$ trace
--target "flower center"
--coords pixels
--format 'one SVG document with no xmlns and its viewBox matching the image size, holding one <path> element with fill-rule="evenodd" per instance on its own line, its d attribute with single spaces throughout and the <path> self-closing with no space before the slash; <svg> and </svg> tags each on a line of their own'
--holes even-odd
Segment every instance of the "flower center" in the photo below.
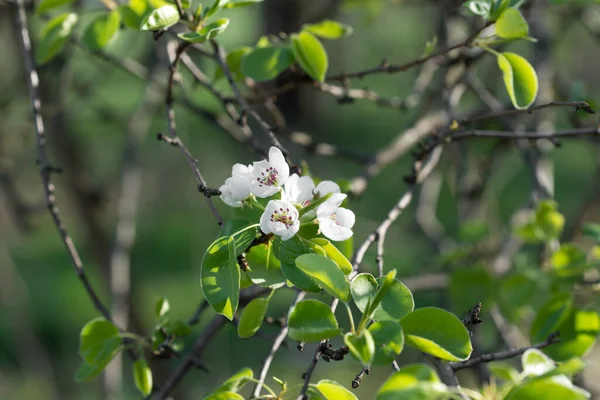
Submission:
<svg viewBox="0 0 600 400">
<path fill-rule="evenodd" d="M 289 214 L 291 213 L 289 208 L 283 209 L 284 208 L 279 208 L 279 210 L 276 210 L 272 213 L 270 218 L 271 222 L 280 222 L 284 224 L 288 227 L 294 224 L 293 216 Z"/>
<path fill-rule="evenodd" d="M 261 172 L 261 177 L 257 178 L 257 181 L 262 185 L 270 186 L 274 186 L 277 185 L 278 179 L 278 171 L 272 166 L 268 168 L 263 172 Z"/>
</svg>

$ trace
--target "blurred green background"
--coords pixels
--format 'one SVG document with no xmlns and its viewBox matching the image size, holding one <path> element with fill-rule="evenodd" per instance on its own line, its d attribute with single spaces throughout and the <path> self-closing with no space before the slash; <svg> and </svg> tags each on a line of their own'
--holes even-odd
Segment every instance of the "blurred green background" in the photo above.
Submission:
<svg viewBox="0 0 600 400">
<path fill-rule="evenodd" d="M 103 378 L 79 385 L 71 379 L 79 364 L 78 339 L 80 327 L 97 315 L 73 269 L 52 221 L 44 208 L 41 186 L 35 164 L 35 137 L 15 18 L 15 8 L 5 1 L 0 3 L 0 206 L 0 399 L 104 399 Z M 106 303 L 110 301 L 106 263 L 113 241 L 122 162 L 129 121 L 141 102 L 147 84 L 72 42 L 60 57 L 40 69 L 43 108 L 48 131 L 51 162 L 66 171 L 54 176 L 61 213 L 82 255 L 88 275 Z M 142 180 L 136 238 L 131 255 L 131 310 L 141 334 L 148 334 L 154 325 L 153 304 L 160 295 L 169 299 L 173 315 L 188 320 L 201 300 L 199 273 L 201 257 L 219 230 L 181 153 L 154 139 L 156 132 L 166 132 L 164 106 L 160 103 L 146 114 L 152 121 L 139 151 Z M 438 34 L 441 17 L 449 17 L 449 44 L 462 39 L 474 21 L 453 1 L 352 0 L 347 2 L 314 0 L 267 0 L 259 6 L 226 11 L 232 23 L 219 42 L 228 50 L 255 43 L 261 35 L 282 30 L 292 32 L 316 16 L 335 19 L 354 26 L 353 36 L 326 43 L 332 73 L 355 71 L 377 65 L 384 59 L 396 64 L 420 57 L 428 41 Z M 287 140 L 287 132 L 302 131 L 321 141 L 370 154 L 386 146 L 427 110 L 439 108 L 443 101 L 436 95 L 414 110 L 385 109 L 364 100 L 341 106 L 332 96 L 305 86 L 280 100 L 289 125 L 281 134 L 295 162 L 308 161 L 312 175 L 324 179 L 351 179 L 363 170 L 359 161 L 313 156 Z M 553 87 L 555 99 L 598 101 L 600 50 L 600 6 L 591 2 L 533 2 L 534 19 L 543 26 L 549 45 L 549 62 L 562 83 Z M 600 205 L 598 198 L 598 145 L 582 141 L 564 142 L 561 148 L 551 152 L 555 177 L 555 196 L 570 228 L 584 219 L 598 222 Z M 196 157 L 210 187 L 218 187 L 229 174 L 232 163 L 253 161 L 259 157 L 220 128 L 176 103 L 178 134 Z M 176 398 L 197 399 L 243 366 L 258 370 L 272 343 L 262 338 L 238 340 L 234 326 L 226 326 L 201 359 L 211 372 L 191 371 L 174 394 Z M 508 146 L 490 170 L 482 200 L 492 240 L 500 241 L 511 231 L 508 222 L 514 212 L 530 203 L 531 177 L 516 147 Z M 414 204 L 389 231 L 385 256 L 385 269 L 396 268 L 401 278 L 442 269 L 439 251 L 416 224 Z M 410 173 L 411 155 L 406 155 L 372 180 L 364 196 L 349 203 L 357 216 L 354 239 L 360 244 L 407 188 L 402 178 Z M 436 213 L 450 239 L 457 239 L 462 225 L 458 214 L 456 179 L 462 157 L 468 157 L 474 168 L 489 155 L 490 142 L 477 141 L 463 149 L 450 147 L 439 168 L 442 185 Z M 150 34 L 123 30 L 105 51 L 112 55 L 165 66 L 164 37 L 155 43 Z M 297 384 L 314 351 L 311 344 L 300 354 L 292 341 L 276 355 L 270 374 Z M 353 83 L 355 87 L 368 87 L 386 97 L 408 97 L 419 69 L 393 75 L 376 75 Z M 313 379 L 335 379 L 348 386 L 361 367 L 351 358 L 336 364 L 319 363 Z M 496 61 L 485 56 L 474 70 L 492 93 L 507 103 Z M 195 85 L 184 71 L 181 78 L 187 95 L 196 105 L 214 112 L 222 111 L 206 89 Z M 463 315 L 467 310 L 454 308 L 443 290 L 415 292 L 416 306 L 438 305 Z M 355 393 L 362 399 L 370 399 L 392 369 L 378 366 Z M 574 116 L 572 109 L 554 109 L 557 130 L 571 127 L 574 119 L 587 126 L 597 123 L 596 117 Z M 285 312 L 294 293 L 280 291 L 268 313 L 276 317 Z M 124 391 L 115 398 L 139 399 L 130 375 L 129 360 L 125 359 Z M 179 360 L 152 362 L 152 367 L 159 386 Z M 98 2 L 84 2 L 78 6 L 84 16 L 74 37 L 78 37 L 86 19 L 104 6 Z M 457 111 L 481 107 L 474 95 L 466 93 Z M 493 327 L 483 327 L 486 349 L 499 345 Z M 214 65 L 196 53 L 193 58 L 208 76 L 214 75 Z M 531 57 L 533 44 L 520 42 L 507 48 Z M 207 311 L 186 342 L 190 344 L 213 314 Z M 44 19 L 31 13 L 30 20 L 34 39 Z M 415 351 L 404 351 L 400 364 L 421 360 Z M 375 270 L 374 251 L 368 252 L 363 269 Z M 599 370 L 597 353 L 587 373 L 591 376 Z M 224 216 L 232 216 L 232 211 L 217 199 L 216 203 Z M 266 337 L 275 337 L 279 328 L 264 327 Z M 589 381 L 588 390 L 599 389 L 598 382 Z M 531 128 L 532 117 L 525 116 L 522 123 Z M 166 73 L 156 78 L 166 83 Z M 228 89 L 223 79 L 217 87 Z"/>
</svg>

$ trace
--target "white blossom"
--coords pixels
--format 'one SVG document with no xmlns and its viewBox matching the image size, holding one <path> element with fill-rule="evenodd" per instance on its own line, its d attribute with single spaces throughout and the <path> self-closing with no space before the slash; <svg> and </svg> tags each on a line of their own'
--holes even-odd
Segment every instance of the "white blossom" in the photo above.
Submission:
<svg viewBox="0 0 600 400">
<path fill-rule="evenodd" d="M 355 216 L 352 211 L 342 207 L 339 207 L 346 197 L 346 194 L 334 193 L 331 197 L 318 207 L 316 212 L 319 225 L 319 230 L 328 238 L 335 241 L 342 241 L 350 238 L 353 234 L 351 229 L 355 222 Z"/>
<path fill-rule="evenodd" d="M 299 214 L 293 204 L 287 201 L 277 200 L 271 200 L 268 203 L 260 219 L 260 229 L 266 234 L 272 233 L 281 237 L 282 240 L 287 240 L 294 236 L 298 231 L 300 227 Z"/>
<path fill-rule="evenodd" d="M 314 194 L 320 197 L 322 197 L 330 193 L 341 193 L 341 191 L 339 185 L 332 181 L 326 180 L 320 182 L 313 191 Z"/>
<path fill-rule="evenodd" d="M 226 180 L 224 184 L 219 189 L 221 193 L 220 198 L 228 205 L 232 207 L 241 207 L 244 200 L 246 200 L 250 195 L 250 184 L 252 180 L 252 175 L 253 167 L 250 165 L 247 166 L 242 164 L 237 163 L 232 168 L 232 176 Z"/>
<path fill-rule="evenodd" d="M 274 146 L 270 148 L 268 160 L 264 160 L 253 163 L 252 180 L 250 187 L 251 192 L 258 197 L 265 198 L 270 196 L 278 192 L 288 179 L 289 175 L 289 167 L 282 153 L 278 148 Z"/>
<path fill-rule="evenodd" d="M 301 206 L 305 206 L 313 197 L 313 191 L 315 187 L 313 180 L 308 176 L 299 177 L 297 174 L 292 174 L 286 182 L 282 194 L 282 199 Z"/>
</svg>

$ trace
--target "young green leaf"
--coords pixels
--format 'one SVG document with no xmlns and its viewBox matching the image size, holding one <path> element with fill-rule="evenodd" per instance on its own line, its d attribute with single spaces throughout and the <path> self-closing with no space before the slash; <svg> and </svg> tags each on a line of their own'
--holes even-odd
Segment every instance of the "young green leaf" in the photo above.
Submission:
<svg viewBox="0 0 600 400">
<path fill-rule="evenodd" d="M 256 4 L 261 2 L 265 0 L 228 0 L 225 5 L 224 7 L 227 8 L 234 8 L 246 6 Z"/>
<path fill-rule="evenodd" d="M 212 393 L 223 392 L 231 392 L 236 393 L 244 387 L 248 382 L 254 378 L 252 369 L 245 367 L 247 368 L 243 368 L 235 374 L 229 378 L 217 389 Z"/>
<path fill-rule="evenodd" d="M 152 391 L 153 381 L 152 372 L 144 358 L 141 358 L 133 362 L 133 371 L 134 381 L 137 388 L 142 394 L 145 397 L 149 396 Z"/>
<path fill-rule="evenodd" d="M 240 286 L 240 270 L 237 264 L 237 259 L 233 237 L 220 237 L 209 246 L 203 257 L 201 269 L 201 288 L 205 297 L 210 305 L 216 312 L 225 316 L 231 321 L 238 306 Z"/>
<path fill-rule="evenodd" d="M 350 286 L 344 274 L 335 262 L 319 254 L 305 254 L 296 258 L 295 262 L 297 267 L 303 272 L 309 276 L 322 288 L 333 296 L 344 302 L 350 301 Z"/>
<path fill-rule="evenodd" d="M 320 380 L 315 386 L 316 388 L 325 399 L 326 400 L 359 400 L 353 393 L 337 382 L 330 380 Z"/>
<path fill-rule="evenodd" d="M 55 8 L 65 5 L 70 4 L 74 2 L 74 0 L 41 0 L 37 6 L 36 11 L 37 15 L 45 13 Z"/>
<path fill-rule="evenodd" d="M 351 283 L 351 292 L 354 302 L 361 312 L 365 312 L 367 306 L 375 294 L 377 290 L 378 286 L 376 279 L 372 275 L 368 273 L 361 273 L 354 278 Z"/>
<path fill-rule="evenodd" d="M 163 30 L 167 29 L 178 22 L 180 20 L 180 16 L 175 6 L 169 5 L 166 5 L 154 10 L 149 14 L 145 17 L 140 28 L 142 30 L 150 30 L 154 31 L 159 30 Z"/>
<path fill-rule="evenodd" d="M 41 31 L 39 40 L 35 49 L 35 56 L 37 64 L 41 65 L 49 61 L 62 51 L 78 21 L 78 16 L 74 13 L 66 13 L 55 17 L 45 24 Z"/>
<path fill-rule="evenodd" d="M 253 246 L 247 254 L 246 252 L 246 258 L 250 268 L 247 273 L 253 283 L 266 288 L 276 289 L 285 285 L 286 279 L 281 269 L 281 263 L 275 257 L 273 249 L 273 244 L 270 240 L 270 243 Z"/>
<path fill-rule="evenodd" d="M 469 358 L 472 351 L 472 347 L 469 333 L 461 321 L 454 315 L 442 309 L 433 307 L 425 307 L 414 311 L 403 317 L 400 323 L 404 332 L 405 340 L 407 344 L 421 351 L 435 356 L 444 360 L 453 361 L 463 361 Z"/>
<path fill-rule="evenodd" d="M 584 400 L 592 397 L 589 393 L 575 386 L 567 379 L 570 385 L 565 385 L 565 382 L 550 378 L 540 380 L 525 381 L 519 385 L 515 386 L 504 399 L 509 400 L 547 399 L 558 400 Z"/>
<path fill-rule="evenodd" d="M 375 354 L 372 363 L 382 365 L 391 364 L 401 352 L 403 350 L 404 342 L 404 336 L 402 328 L 398 322 L 392 321 L 380 321 L 372 324 L 368 329 L 372 336 L 375 343 Z"/>
<path fill-rule="evenodd" d="M 190 0 L 181 0 L 181 5 L 183 9 L 188 9 L 191 5 L 192 1 Z M 163 0 L 171 4 L 176 5 L 176 1 L 174 0 Z"/>
<path fill-rule="evenodd" d="M 343 255 L 339 249 L 326 239 L 322 238 L 312 238 L 311 241 L 322 247 L 325 251 L 327 257 L 336 263 L 345 275 L 349 275 L 353 270 L 351 262 Z"/>
<path fill-rule="evenodd" d="M 496 21 L 496 34 L 502 38 L 511 39 L 515 39 L 527 36 L 529 32 L 528 25 L 526 21 L 518 10 L 514 8 L 505 9 Z"/>
<path fill-rule="evenodd" d="M 563 231 L 565 220 L 564 216 L 559 212 L 557 203 L 553 200 L 544 200 L 539 203 L 535 213 L 535 225 L 539 232 L 540 239 L 547 241 L 549 240 L 558 238 Z"/>
<path fill-rule="evenodd" d="M 307 74 L 316 81 L 323 82 L 328 68 L 328 59 L 326 51 L 320 41 L 309 32 L 305 31 L 291 37 L 293 54 L 296 60 Z"/>
<path fill-rule="evenodd" d="M 244 397 L 234 392 L 230 392 L 228 391 L 226 392 L 216 392 L 209 395 L 203 398 L 203 400 L 245 400 Z"/>
<path fill-rule="evenodd" d="M 550 334 L 558 330 L 558 329 L 566 320 L 571 310 L 573 299 L 571 293 L 559 293 L 554 296 L 547 302 L 542 307 L 537 313 L 531 326 L 530 337 L 533 343 L 545 341 Z"/>
<path fill-rule="evenodd" d="M 258 298 L 253 300 L 244 308 L 238 324 L 238 336 L 242 338 L 248 338 L 253 336 L 260 328 L 265 317 L 269 301 L 267 298 Z"/>
<path fill-rule="evenodd" d="M 550 371 L 555 368 L 555 363 L 548 357 L 544 353 L 537 349 L 529 349 L 522 355 L 521 359 L 523 370 L 523 374 L 526 376 L 537 376 L 542 375 Z"/>
<path fill-rule="evenodd" d="M 336 318 L 328 305 L 320 301 L 311 299 L 304 300 L 296 304 L 291 311 L 288 317 L 288 326 L 289 330 L 288 334 L 293 340 L 304 342 L 316 342 L 338 336 L 340 332 Z"/>
<path fill-rule="evenodd" d="M 115 36 L 119 30 L 121 19 L 121 15 L 117 9 L 94 18 L 91 23 L 87 25 L 83 33 L 82 40 L 85 45 L 92 50 L 98 50 L 104 48 Z"/>
<path fill-rule="evenodd" d="M 536 99 L 538 90 L 538 80 L 537 75 L 534 69 L 526 59 L 515 53 L 506 52 L 497 55 L 497 59 L 498 65 L 503 73 L 503 79 L 508 93 L 514 107 L 521 110 L 529 108 Z"/>
<path fill-rule="evenodd" d="M 301 255 L 310 253 L 310 251 L 300 238 L 297 235 L 286 241 L 276 238 L 273 243 L 273 250 L 276 257 L 281 261 L 281 270 L 286 279 L 290 281 L 295 286 L 304 291 L 309 292 L 316 293 L 322 290 L 312 278 L 296 266 L 295 261 Z"/>
<path fill-rule="evenodd" d="M 211 6 L 204 9 L 202 17 L 203 20 L 208 18 L 215 14 L 218 11 L 229 1 L 227 0 L 214 0 Z"/>
<path fill-rule="evenodd" d="M 154 307 L 155 313 L 156 318 L 159 319 L 163 318 L 169 311 L 170 307 L 169 303 L 167 299 L 163 297 L 160 297 L 156 302 Z"/>
<path fill-rule="evenodd" d="M 223 32 L 227 27 L 229 23 L 229 18 L 222 18 L 206 25 L 203 28 L 196 32 L 191 32 L 181 33 L 177 36 L 186 41 L 193 43 L 203 43 L 214 38 Z"/>
<path fill-rule="evenodd" d="M 333 40 L 338 39 L 342 37 L 352 35 L 353 29 L 351 26 L 344 24 L 331 20 L 327 19 L 320 22 L 311 24 L 307 24 L 303 25 L 302 29 L 324 39 L 328 39 Z"/>
<path fill-rule="evenodd" d="M 344 342 L 349 349 L 351 355 L 365 366 L 372 363 L 375 353 L 375 343 L 371 334 L 368 330 L 364 330 L 359 334 L 349 332 L 344 335 Z"/>
<path fill-rule="evenodd" d="M 440 398 L 440 394 L 449 394 L 445 385 L 441 383 L 440 379 L 432 368 L 424 364 L 413 364 L 404 366 L 399 371 L 394 373 L 383 385 L 379 390 L 375 398 L 377 400 L 388 400 L 407 399 L 424 400 Z"/>
<path fill-rule="evenodd" d="M 373 317 L 376 321 L 398 321 L 407 314 L 414 310 L 414 305 L 415 305 L 412 293 L 410 291 L 404 284 L 394 278 L 390 282 L 387 289 L 375 310 Z M 381 277 L 376 279 L 381 288 L 386 277 Z"/>
<path fill-rule="evenodd" d="M 491 8 L 490 1 L 488 0 L 470 0 L 463 3 L 463 6 L 475 15 L 481 16 L 487 18 L 490 12 Z"/>
<path fill-rule="evenodd" d="M 84 361 L 93 366 L 106 366 L 114 357 L 120 351 L 122 342 L 117 327 L 109 321 L 101 317 L 99 317 L 88 322 L 82 329 L 80 333 L 80 343 L 79 352 Z"/>
<path fill-rule="evenodd" d="M 594 345 L 600 330 L 600 315 L 595 310 L 589 310 L 573 309 L 558 329 L 559 335 L 561 341 L 546 348 L 544 352 L 557 361 L 561 362 L 569 359 L 575 356 L 580 357 L 585 355 Z"/>
<path fill-rule="evenodd" d="M 274 79 L 291 65 L 294 61 L 294 54 L 290 48 L 281 46 L 275 47 L 271 45 L 266 47 L 258 47 L 247 53 L 242 57 L 241 64 L 241 70 L 244 75 L 256 81 L 268 81 Z"/>
<path fill-rule="evenodd" d="M 235 81 L 243 81 L 244 75 L 242 72 L 241 65 L 243 57 L 251 51 L 251 47 L 244 46 L 228 53 L 226 57 L 226 62 L 233 77 Z M 215 70 L 214 81 L 218 80 L 225 76 L 222 68 L 220 66 Z"/>
<path fill-rule="evenodd" d="M 130 0 L 128 4 L 123 4 L 118 7 L 118 10 L 121 15 L 121 19 L 126 26 L 131 29 L 139 30 L 144 18 L 148 12 L 148 8 L 149 6 L 147 0 Z"/>
<path fill-rule="evenodd" d="M 75 373 L 73 378 L 76 382 L 80 383 L 82 382 L 86 382 L 94 378 L 100 374 L 104 369 L 106 365 L 95 365 L 89 364 L 84 361 L 83 362 Z"/>
</svg>

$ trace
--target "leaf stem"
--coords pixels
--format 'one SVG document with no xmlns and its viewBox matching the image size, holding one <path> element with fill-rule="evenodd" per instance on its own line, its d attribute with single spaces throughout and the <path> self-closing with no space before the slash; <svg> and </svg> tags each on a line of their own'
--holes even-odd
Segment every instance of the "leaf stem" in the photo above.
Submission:
<svg viewBox="0 0 600 400">
<path fill-rule="evenodd" d="M 352 333 L 355 333 L 355 326 L 351 308 L 350 307 L 349 303 L 344 303 L 345 306 L 347 311 L 351 330 Z"/>
</svg>

